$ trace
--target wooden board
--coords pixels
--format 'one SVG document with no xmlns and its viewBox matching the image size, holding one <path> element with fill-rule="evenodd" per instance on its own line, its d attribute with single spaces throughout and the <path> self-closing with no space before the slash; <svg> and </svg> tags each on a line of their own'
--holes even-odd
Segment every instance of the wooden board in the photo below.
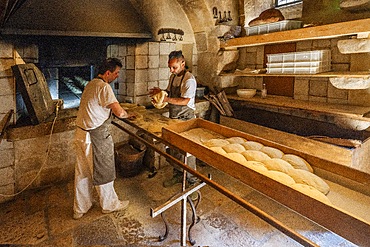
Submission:
<svg viewBox="0 0 370 247">
<path fill-rule="evenodd" d="M 267 177 L 227 158 L 214 152 L 207 148 L 181 136 L 180 133 L 194 128 L 204 128 L 220 134 L 226 137 L 239 136 L 251 140 L 256 140 L 266 145 L 278 148 L 287 153 L 291 153 L 299 155 L 301 152 L 279 144 L 230 128 L 201 119 L 195 119 L 163 128 L 161 137 L 170 143 L 195 156 L 199 159 L 216 168 L 228 174 L 297 212 L 360 246 L 364 246 L 368 244 L 367 240 L 370 235 L 370 224 L 356 217 L 351 214 L 333 206 L 330 206 L 305 195 L 293 189 Z M 365 179 L 370 179 L 370 175 L 367 175 Z"/>
<path fill-rule="evenodd" d="M 330 24 L 319 26 L 303 28 L 291 30 L 272 33 L 260 35 L 241 37 L 228 40 L 222 44 L 221 43 L 221 48 L 230 49 L 234 49 L 240 47 L 252 46 L 259 45 L 288 42 L 293 42 L 305 40 L 320 39 L 327 39 L 341 36 L 359 34 L 357 33 L 369 32 L 370 28 L 370 18 L 364 19 Z"/>
</svg>

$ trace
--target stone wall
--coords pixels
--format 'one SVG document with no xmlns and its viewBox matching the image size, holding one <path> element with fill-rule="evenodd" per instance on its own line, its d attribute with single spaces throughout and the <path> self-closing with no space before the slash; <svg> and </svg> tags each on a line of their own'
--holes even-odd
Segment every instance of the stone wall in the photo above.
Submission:
<svg viewBox="0 0 370 247">
<path fill-rule="evenodd" d="M 294 99 L 321 102 L 365 106 L 370 106 L 370 90 L 366 89 L 360 90 L 337 89 L 329 82 L 329 78 L 325 77 L 294 77 Z M 296 43 L 296 51 L 301 51 L 320 50 L 327 49 L 331 50 L 331 57 L 332 71 L 348 71 L 365 70 L 369 68 L 368 63 L 363 63 L 363 61 L 370 61 L 368 54 L 363 55 L 353 54 L 341 54 L 338 49 L 337 44 L 338 40 L 342 39 L 346 39 L 346 37 L 339 38 L 319 40 L 301 41 Z M 251 68 L 263 68 L 264 54 L 264 46 L 251 47 L 239 48 L 239 59 L 236 64 L 236 68 L 240 69 Z M 262 77 L 227 77 L 229 81 L 224 86 L 237 86 L 241 88 L 253 88 L 262 89 L 263 79 Z M 361 68 L 354 68 L 360 64 L 361 62 L 362 64 Z"/>
</svg>

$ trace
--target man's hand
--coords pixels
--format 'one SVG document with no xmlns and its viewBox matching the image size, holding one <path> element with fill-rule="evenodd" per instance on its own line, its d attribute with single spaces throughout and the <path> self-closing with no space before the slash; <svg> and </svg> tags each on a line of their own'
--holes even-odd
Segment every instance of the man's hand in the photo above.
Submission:
<svg viewBox="0 0 370 247">
<path fill-rule="evenodd" d="M 135 120 L 137 118 L 135 114 L 131 113 L 130 112 L 127 116 L 126 118 L 125 116 L 126 119 L 131 120 Z"/>
<path fill-rule="evenodd" d="M 161 92 L 162 90 L 160 88 L 156 87 L 152 88 L 149 90 L 149 95 L 152 96 L 156 94 Z"/>
</svg>

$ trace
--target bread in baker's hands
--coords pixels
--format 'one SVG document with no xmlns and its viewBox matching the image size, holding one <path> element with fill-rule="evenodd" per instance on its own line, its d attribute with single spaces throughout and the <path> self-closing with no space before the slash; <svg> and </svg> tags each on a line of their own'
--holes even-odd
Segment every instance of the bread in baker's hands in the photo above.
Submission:
<svg viewBox="0 0 370 247">
<path fill-rule="evenodd" d="M 166 91 L 160 91 L 159 93 L 155 94 L 151 97 L 152 99 L 151 101 L 154 106 L 158 109 L 161 109 L 165 107 L 166 105 L 167 107 L 168 102 L 163 102 L 166 96 L 167 97 L 168 95 Z"/>
</svg>

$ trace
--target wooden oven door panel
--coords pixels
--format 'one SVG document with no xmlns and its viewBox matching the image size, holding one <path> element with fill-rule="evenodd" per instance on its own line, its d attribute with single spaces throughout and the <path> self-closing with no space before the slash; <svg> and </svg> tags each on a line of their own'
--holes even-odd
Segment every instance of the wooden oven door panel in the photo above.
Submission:
<svg viewBox="0 0 370 247">
<path fill-rule="evenodd" d="M 45 121 L 54 111 L 55 107 L 45 78 L 42 72 L 33 64 L 29 63 L 30 64 L 22 64 L 11 66 L 16 79 L 17 85 L 24 101 L 28 112 L 30 116 L 32 124 L 38 124 Z"/>
</svg>

